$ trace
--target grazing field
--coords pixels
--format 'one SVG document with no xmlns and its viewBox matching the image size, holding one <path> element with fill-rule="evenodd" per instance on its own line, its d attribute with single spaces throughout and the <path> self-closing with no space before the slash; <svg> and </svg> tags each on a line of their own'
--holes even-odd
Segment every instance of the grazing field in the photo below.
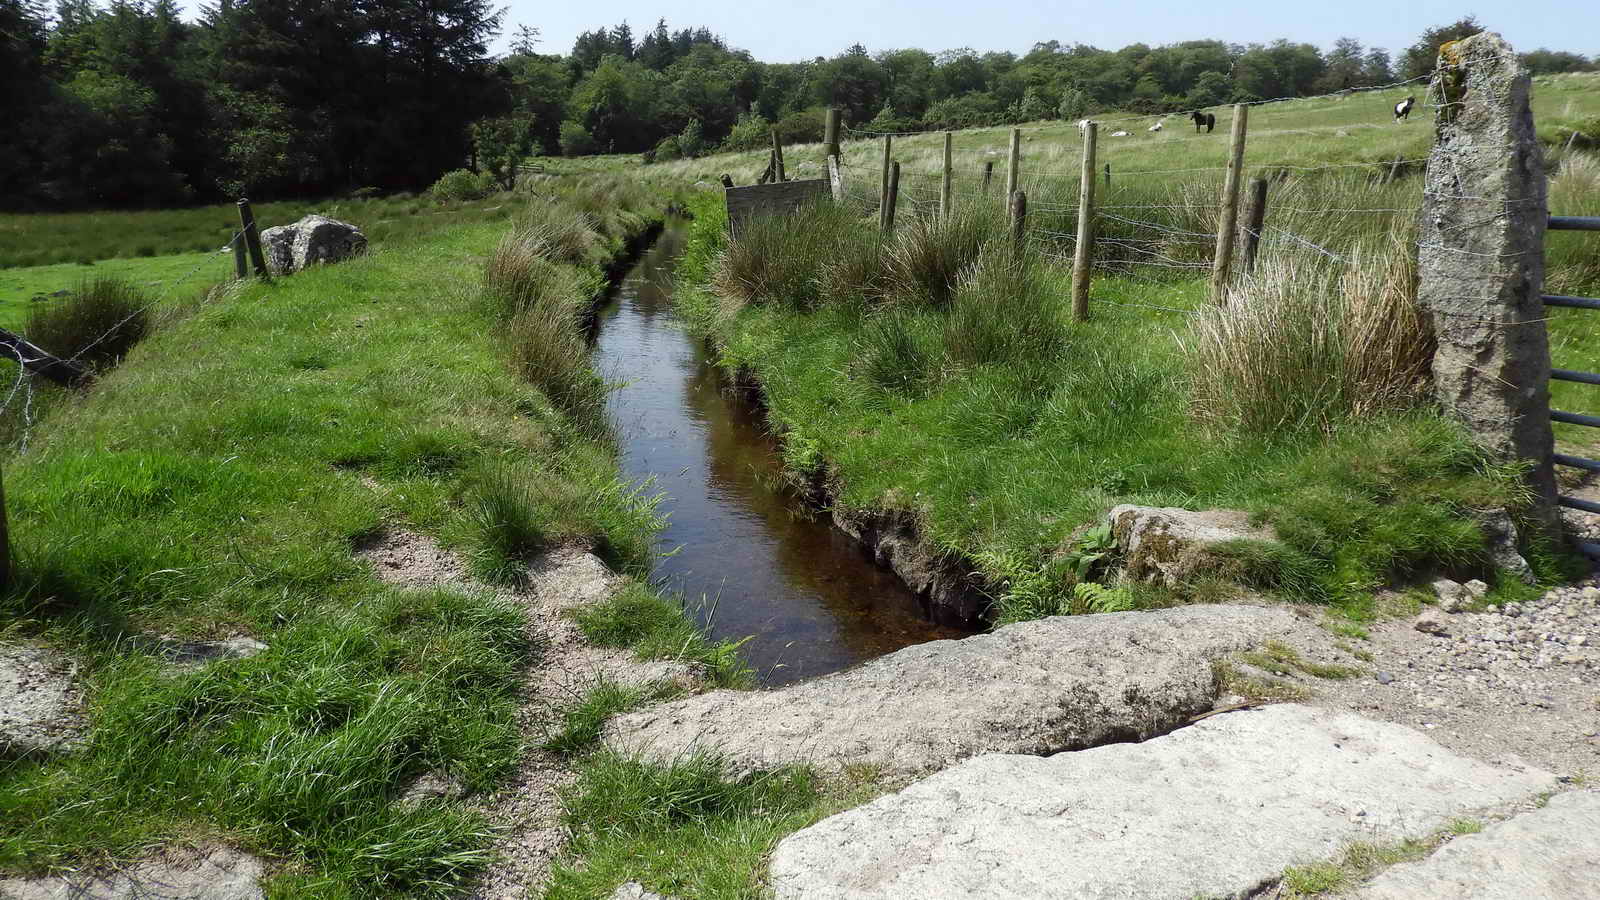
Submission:
<svg viewBox="0 0 1600 900">
<path fill-rule="evenodd" d="M 87 264 L 113 258 L 139 258 L 214 251 L 224 246 L 240 228 L 237 206 L 232 204 L 164 210 L 67 213 L 0 213 L 0 273 L 7 269 L 68 263 Z M 497 194 L 481 200 L 440 203 L 425 195 L 398 194 L 385 197 L 339 198 L 317 201 L 294 200 L 251 204 L 260 228 L 288 224 L 312 212 L 360 224 L 371 241 L 382 241 L 430 233 L 458 223 L 507 220 L 516 204 L 507 194 Z"/>
</svg>

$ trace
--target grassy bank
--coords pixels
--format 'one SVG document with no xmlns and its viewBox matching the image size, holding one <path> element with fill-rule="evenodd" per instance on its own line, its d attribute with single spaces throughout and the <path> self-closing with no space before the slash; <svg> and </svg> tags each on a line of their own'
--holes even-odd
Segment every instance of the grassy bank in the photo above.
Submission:
<svg viewBox="0 0 1600 900">
<path fill-rule="evenodd" d="M 622 572 L 645 573 L 655 520 L 647 499 L 617 480 L 609 437 L 518 361 L 529 351 L 513 320 L 520 304 L 484 273 L 507 236 L 504 224 L 465 224 L 417 238 L 377 244 L 369 256 L 262 284 L 244 284 L 167 312 L 147 338 L 82 397 L 63 398 L 33 427 L 27 450 L 6 460 L 6 491 L 19 574 L 0 606 L 1 635 L 53 644 L 79 660 L 92 724 L 85 749 L 57 760 L 0 763 L 0 868 L 28 872 L 133 854 L 163 840 L 217 838 L 269 857 L 279 867 L 268 892 L 277 897 L 446 896 L 485 862 L 490 835 L 479 817 L 453 802 L 396 803 L 415 776 L 437 771 L 484 790 L 512 769 L 521 752 L 516 671 L 534 660 L 521 609 L 487 593 L 406 590 L 384 584 L 352 556 L 361 541 L 391 526 L 431 533 L 489 577 L 509 574 L 512 557 L 557 542 L 589 545 Z M 531 198 L 515 213 L 525 229 L 567 220 L 573 251 L 539 261 L 570 311 L 580 309 L 602 282 L 601 266 L 665 199 L 609 182 L 582 183 Z M 188 671 L 170 669 L 134 633 L 200 639 L 247 633 L 271 647 L 256 657 Z"/>
<path fill-rule="evenodd" d="M 1094 315 L 1087 323 L 1068 322 L 1067 274 L 1034 246 L 1017 256 L 996 240 L 1003 230 L 996 211 L 973 207 L 947 227 L 913 219 L 885 243 L 851 211 L 825 209 L 752 227 L 735 245 L 725 245 L 718 197 L 701 194 L 684 278 L 701 287 L 677 292 L 686 321 L 718 346 L 721 365 L 758 380 L 796 475 L 825 481 L 836 503 L 852 508 L 893 511 L 917 523 L 925 542 L 978 571 L 1010 619 L 1228 597 L 1234 589 L 1220 579 L 1173 592 L 1078 587 L 1096 574 L 1096 539 L 1082 530 L 1115 504 L 1244 508 L 1279 531 L 1288 550 L 1240 547 L 1229 579 L 1295 599 L 1334 603 L 1357 618 L 1371 613 L 1373 589 L 1439 569 L 1494 578 L 1472 512 L 1518 504 L 1516 473 L 1484 462 L 1456 428 L 1425 410 L 1419 373 L 1368 349 L 1362 315 L 1399 328 L 1406 271 L 1383 275 L 1382 244 L 1357 254 L 1354 264 L 1264 266 L 1237 309 L 1277 309 L 1287 319 L 1252 322 L 1207 311 L 1202 281 L 1163 283 L 1113 277 L 1096 281 Z M 1262 372 L 1256 385 L 1217 381 L 1219 361 L 1205 356 L 1208 329 L 1230 353 L 1251 333 L 1273 334 L 1239 370 Z M 1242 416 L 1235 390 L 1261 400 L 1254 419 Z M 1529 548 L 1548 573 L 1553 560 Z M 1369 284 L 1350 273 L 1376 270 Z M 1314 344 L 1323 356 L 1295 355 Z"/>
</svg>

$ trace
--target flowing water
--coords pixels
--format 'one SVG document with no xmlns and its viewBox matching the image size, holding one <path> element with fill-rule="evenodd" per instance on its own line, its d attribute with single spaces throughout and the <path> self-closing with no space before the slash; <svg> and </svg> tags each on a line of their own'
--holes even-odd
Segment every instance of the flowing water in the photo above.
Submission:
<svg viewBox="0 0 1600 900">
<path fill-rule="evenodd" d="M 682 596 L 715 639 L 748 639 L 741 651 L 763 684 L 776 685 L 831 672 L 909 645 L 965 633 L 933 624 L 920 616 L 918 600 L 894 574 L 875 565 L 851 539 L 809 513 L 804 504 L 778 487 L 781 465 L 775 443 L 763 430 L 758 411 L 736 392 L 730 392 L 701 345 L 683 331 L 671 313 L 671 267 L 682 245 L 682 233 L 670 228 L 621 284 L 614 299 L 601 309 L 594 363 L 605 377 L 625 384 L 610 397 L 610 412 L 619 433 L 625 475 L 635 479 L 654 477 L 654 488 L 667 496 L 660 509 L 669 515 L 661 549 L 674 552 L 657 562 L 654 574 Z"/>
</svg>

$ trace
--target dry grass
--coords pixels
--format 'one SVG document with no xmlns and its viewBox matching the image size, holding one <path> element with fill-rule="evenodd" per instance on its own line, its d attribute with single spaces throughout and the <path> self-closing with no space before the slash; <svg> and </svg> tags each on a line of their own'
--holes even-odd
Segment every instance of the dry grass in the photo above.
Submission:
<svg viewBox="0 0 1600 900">
<path fill-rule="evenodd" d="M 1424 394 L 1434 338 L 1417 301 L 1414 243 L 1402 233 L 1394 233 L 1380 245 L 1361 244 L 1347 262 L 1301 256 L 1265 257 L 1254 274 L 1238 283 L 1227 306 L 1199 312 L 1185 345 L 1194 382 L 1193 414 L 1215 429 L 1239 429 L 1263 435 L 1313 428 L 1326 430 L 1351 416 L 1367 416 L 1414 405 Z"/>
</svg>

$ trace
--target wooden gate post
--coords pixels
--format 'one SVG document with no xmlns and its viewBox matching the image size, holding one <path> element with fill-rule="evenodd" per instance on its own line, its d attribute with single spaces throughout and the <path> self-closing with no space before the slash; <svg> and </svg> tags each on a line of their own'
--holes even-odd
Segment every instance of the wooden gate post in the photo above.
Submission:
<svg viewBox="0 0 1600 900">
<path fill-rule="evenodd" d="M 1552 372 L 1543 292 L 1545 232 L 1548 224 L 1547 183 L 1530 107 L 1530 72 L 1500 35 L 1486 32 L 1441 46 L 1429 94 L 1437 105 L 1436 140 L 1429 154 L 1419 221 L 1418 302 L 1431 316 L 1437 347 L 1431 364 L 1436 398 L 1461 421 L 1479 444 L 1500 460 L 1525 462 L 1534 505 L 1523 512 L 1552 538 L 1559 534 L 1548 381 Z"/>
<path fill-rule="evenodd" d="M 1244 240 L 1242 256 L 1244 271 L 1247 275 L 1253 272 L 1266 210 L 1268 189 L 1268 182 L 1264 177 L 1252 178 L 1250 185 L 1250 196 L 1251 200 L 1244 230 Z"/>
<path fill-rule="evenodd" d="M 1012 128 L 1010 136 L 1006 185 L 1006 196 L 1010 197 L 1018 188 L 1020 157 L 1020 128 Z"/>
<path fill-rule="evenodd" d="M 1237 103 L 1234 108 L 1230 145 L 1230 154 L 1221 201 L 1221 207 L 1217 229 L 1210 298 L 1219 305 L 1226 302 L 1229 277 L 1238 216 L 1239 183 L 1245 143 L 1248 106 Z"/>
<path fill-rule="evenodd" d="M 237 203 L 244 237 L 254 270 L 258 277 L 269 279 L 269 275 L 261 246 L 259 232 L 248 199 L 242 198 Z"/>
<path fill-rule="evenodd" d="M 992 160 L 985 162 L 984 172 L 982 186 L 982 192 L 986 197 L 990 190 L 992 179 L 994 164 Z"/>
<path fill-rule="evenodd" d="M 941 186 L 939 211 L 941 219 L 948 219 L 952 210 L 952 148 L 953 136 L 951 132 L 945 132 L 944 136 L 943 157 L 943 168 Z"/>
<path fill-rule="evenodd" d="M 1073 320 L 1084 321 L 1088 318 L 1092 259 L 1095 176 L 1095 161 L 1097 138 L 1097 123 L 1089 122 L 1085 128 L 1077 228 L 1072 277 Z"/>
</svg>

